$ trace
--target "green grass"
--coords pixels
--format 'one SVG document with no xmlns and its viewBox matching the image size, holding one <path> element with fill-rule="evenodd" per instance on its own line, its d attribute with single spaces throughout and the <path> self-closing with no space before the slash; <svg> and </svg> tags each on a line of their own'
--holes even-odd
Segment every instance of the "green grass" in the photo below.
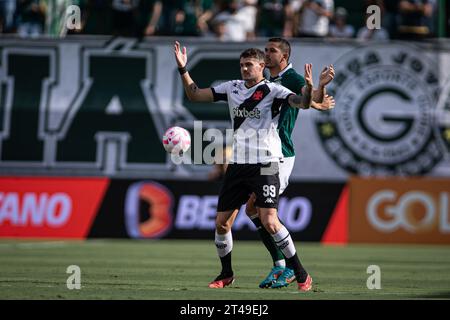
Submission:
<svg viewBox="0 0 450 320">
<path fill-rule="evenodd" d="M 213 241 L 162 240 L 158 241 L 107 240 L 41 242 L 2 240 L 0 244 L 0 299 L 202 299 L 262 299 L 266 300 L 281 299 L 444 299 L 450 299 L 450 246 L 375 246 L 371 245 L 325 246 L 318 244 L 296 244 L 301 260 L 314 279 L 314 291 L 306 293 L 297 292 L 295 284 L 283 289 L 259 289 L 258 284 L 270 270 L 270 258 L 260 242 L 234 241 L 233 263 L 236 280 L 233 286 L 222 289 L 208 289 L 207 284 L 219 273 L 219 263 Z M 67 275 L 66 270 L 69 265 L 78 265 L 81 269 L 81 290 L 68 290 L 66 286 Z M 369 276 L 366 272 L 368 265 L 378 265 L 381 269 L 381 290 L 367 290 L 366 281 Z"/>
</svg>

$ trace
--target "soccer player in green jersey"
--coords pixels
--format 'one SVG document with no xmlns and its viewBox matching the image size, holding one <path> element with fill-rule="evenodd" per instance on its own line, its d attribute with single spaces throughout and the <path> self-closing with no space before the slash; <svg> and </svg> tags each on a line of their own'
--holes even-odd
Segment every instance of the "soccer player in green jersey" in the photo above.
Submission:
<svg viewBox="0 0 450 320">
<path fill-rule="evenodd" d="M 288 63 L 291 49 L 289 42 L 281 38 L 270 38 L 265 47 L 266 66 L 270 72 L 270 81 L 278 83 L 297 94 L 302 94 L 304 89 L 305 79 L 292 68 L 292 64 Z M 253 195 L 248 201 L 246 207 L 246 212 L 257 228 L 261 238 L 268 251 L 269 251 L 273 260 L 273 267 L 269 274 L 259 285 L 262 288 L 277 288 L 288 286 L 291 282 L 295 280 L 295 275 L 291 266 L 286 266 L 286 261 L 282 252 L 277 246 L 273 239 L 261 223 L 257 209 L 255 206 L 255 199 Z M 282 145 L 282 152 L 284 157 L 279 168 L 280 190 L 280 194 L 284 191 L 288 184 L 290 175 L 294 166 L 295 158 L 295 152 L 291 136 L 298 115 L 299 109 L 289 108 L 289 106 L 283 106 L 280 113 L 280 118 L 278 126 L 278 130 Z M 330 98 L 326 94 L 325 87 L 334 77 L 334 67 L 331 65 L 324 68 L 320 76 L 319 87 L 313 91 L 313 99 L 312 108 L 320 110 L 330 110 L 335 104 L 321 103 Z"/>
</svg>

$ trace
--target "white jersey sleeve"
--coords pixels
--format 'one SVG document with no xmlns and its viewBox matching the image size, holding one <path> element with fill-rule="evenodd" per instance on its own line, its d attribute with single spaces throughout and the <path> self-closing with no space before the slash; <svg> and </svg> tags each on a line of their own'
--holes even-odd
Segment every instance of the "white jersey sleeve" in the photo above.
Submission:
<svg viewBox="0 0 450 320">
<path fill-rule="evenodd" d="M 213 94 L 214 100 L 214 102 L 219 101 L 228 101 L 228 95 L 229 89 L 232 84 L 232 81 L 226 81 L 216 86 L 212 87 L 211 88 Z"/>
<path fill-rule="evenodd" d="M 292 95 L 294 95 L 296 94 L 289 89 L 283 86 L 278 84 L 274 84 L 273 88 L 274 92 L 274 95 L 276 99 L 280 99 L 285 100 L 287 101 L 288 97 Z"/>
</svg>

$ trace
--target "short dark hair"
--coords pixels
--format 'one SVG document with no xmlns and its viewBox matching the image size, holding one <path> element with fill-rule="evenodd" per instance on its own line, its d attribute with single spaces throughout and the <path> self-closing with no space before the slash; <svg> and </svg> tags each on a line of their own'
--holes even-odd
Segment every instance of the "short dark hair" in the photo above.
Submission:
<svg viewBox="0 0 450 320">
<path fill-rule="evenodd" d="M 273 37 L 268 40 L 269 42 L 273 42 L 278 44 L 282 52 L 288 54 L 288 59 L 287 59 L 288 61 L 291 53 L 291 48 L 290 43 L 286 40 L 282 38 L 278 37 Z"/>
<path fill-rule="evenodd" d="M 259 49 L 255 48 L 250 48 L 243 51 L 240 56 L 240 60 L 242 58 L 254 58 L 260 61 L 265 61 L 265 55 L 263 51 Z"/>
</svg>

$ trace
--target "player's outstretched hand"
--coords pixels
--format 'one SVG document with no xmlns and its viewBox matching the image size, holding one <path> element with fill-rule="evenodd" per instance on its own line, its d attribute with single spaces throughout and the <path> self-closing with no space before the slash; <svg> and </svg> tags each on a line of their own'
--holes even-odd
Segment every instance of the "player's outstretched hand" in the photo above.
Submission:
<svg viewBox="0 0 450 320">
<path fill-rule="evenodd" d="M 332 65 L 328 66 L 326 66 L 322 71 L 320 75 L 319 82 L 319 86 L 325 87 L 327 85 L 334 79 L 335 73 L 334 66 Z"/>
<path fill-rule="evenodd" d="M 329 95 L 325 95 L 324 99 L 322 103 L 322 110 L 329 110 L 334 108 L 335 106 L 335 102 L 334 97 Z"/>
<path fill-rule="evenodd" d="M 306 84 L 309 87 L 313 87 L 312 70 L 312 64 L 305 64 L 305 71 L 304 76 Z"/>
<path fill-rule="evenodd" d="M 325 95 L 325 96 L 322 103 L 313 103 L 312 107 L 315 109 L 322 111 L 325 111 L 333 109 L 335 106 L 335 102 L 334 97 L 329 95 Z"/>
<path fill-rule="evenodd" d="M 181 47 L 179 42 L 177 41 L 175 41 L 174 48 L 174 52 L 176 61 L 179 68 L 182 68 L 186 66 L 187 62 L 187 54 L 186 47 L 182 47 L 184 48 L 181 50 L 180 49 Z"/>
</svg>

